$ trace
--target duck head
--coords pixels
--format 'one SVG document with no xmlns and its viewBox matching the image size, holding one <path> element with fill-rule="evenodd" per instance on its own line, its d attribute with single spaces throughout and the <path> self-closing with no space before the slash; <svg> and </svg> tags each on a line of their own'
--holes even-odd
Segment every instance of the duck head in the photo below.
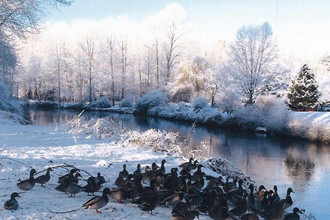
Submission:
<svg viewBox="0 0 330 220">
<path fill-rule="evenodd" d="M 47 172 L 53 171 L 53 169 L 49 167 L 48 169 L 47 167 Z"/>
<path fill-rule="evenodd" d="M 294 193 L 295 192 L 291 189 L 293 188 L 288 188 L 287 191 L 287 195 L 290 195 L 290 193 Z"/>
<path fill-rule="evenodd" d="M 157 170 L 157 168 L 159 168 L 157 164 L 154 162 L 152 164 L 152 170 Z"/>
<path fill-rule="evenodd" d="M 15 199 L 16 197 L 20 197 L 20 195 L 16 192 L 15 192 L 11 194 L 11 199 Z"/>
<path fill-rule="evenodd" d="M 165 164 L 167 162 L 164 158 L 161 162 L 161 164 Z"/>
<path fill-rule="evenodd" d="M 266 190 L 265 186 L 264 185 L 260 185 L 259 188 L 259 192 L 262 190 Z"/>
<path fill-rule="evenodd" d="M 190 164 L 192 164 L 193 158 L 190 158 L 189 161 Z"/>
<path fill-rule="evenodd" d="M 35 169 L 31 169 L 30 174 L 30 178 L 34 178 L 33 177 L 36 172 L 36 170 Z"/>
<path fill-rule="evenodd" d="M 302 214 L 304 212 L 302 210 L 298 210 L 300 209 L 296 207 L 293 209 L 293 213 L 298 213 Z"/>
<path fill-rule="evenodd" d="M 274 192 L 278 193 L 277 192 L 278 189 L 276 185 L 275 184 L 273 188 Z"/>
</svg>

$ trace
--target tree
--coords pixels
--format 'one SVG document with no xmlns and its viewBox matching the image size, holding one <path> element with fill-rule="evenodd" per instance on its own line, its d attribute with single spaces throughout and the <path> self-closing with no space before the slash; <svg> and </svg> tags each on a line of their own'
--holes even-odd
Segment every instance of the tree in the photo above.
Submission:
<svg viewBox="0 0 330 220">
<path fill-rule="evenodd" d="M 308 67 L 307 64 L 304 64 L 296 77 L 293 79 L 289 88 L 288 95 L 288 104 L 291 109 L 304 109 L 302 110 L 310 109 L 314 109 L 316 106 L 319 97 L 318 86 L 315 80 L 314 75 Z"/>
<path fill-rule="evenodd" d="M 68 0 L 0 0 L 0 30 L 6 32 L 4 33 L 15 35 L 19 37 L 25 37 L 26 33 L 34 33 L 38 28 L 39 23 L 45 11 L 51 7 L 57 7 L 61 5 L 65 6 L 69 6 L 74 1 Z"/>
<path fill-rule="evenodd" d="M 272 35 L 272 28 L 267 22 L 259 26 L 244 26 L 237 31 L 235 42 L 230 47 L 229 58 L 224 67 L 224 71 L 230 74 L 232 83 L 237 86 L 238 91 L 243 95 L 246 104 L 250 105 L 254 103 L 256 98 L 261 94 L 264 86 L 272 82 L 274 65 L 274 61 L 277 55 L 276 51 L 276 47 L 271 37 Z"/>
<path fill-rule="evenodd" d="M 178 33 L 177 26 L 175 22 L 172 22 L 170 26 L 169 24 L 167 35 L 167 38 L 164 44 L 165 57 L 166 61 L 166 71 L 165 80 L 166 84 L 170 81 L 172 70 L 174 66 L 177 62 L 178 56 L 179 58 L 178 45 L 178 41 L 180 37 L 180 35 Z"/>
<path fill-rule="evenodd" d="M 90 37 L 86 37 L 86 39 L 85 43 L 80 45 L 82 50 L 84 53 L 87 59 L 88 64 L 89 82 L 89 103 L 93 102 L 92 101 L 92 71 L 94 59 L 94 39 Z"/>
</svg>

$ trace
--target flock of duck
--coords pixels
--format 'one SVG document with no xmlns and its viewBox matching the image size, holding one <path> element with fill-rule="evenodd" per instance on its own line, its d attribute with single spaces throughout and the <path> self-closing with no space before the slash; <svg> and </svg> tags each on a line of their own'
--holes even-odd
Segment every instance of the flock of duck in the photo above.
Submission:
<svg viewBox="0 0 330 220">
<path fill-rule="evenodd" d="M 132 174 L 128 172 L 124 164 L 115 181 L 116 188 L 110 189 L 105 187 L 101 196 L 95 196 L 81 206 L 86 209 L 95 209 L 97 213 L 102 213 L 98 210 L 105 206 L 109 201 L 109 196 L 114 199 L 119 203 L 126 201 L 137 204 L 140 209 L 151 213 L 156 207 L 161 206 L 172 207 L 172 220 L 191 220 L 199 217 L 200 212 L 207 214 L 213 219 L 219 220 L 226 219 L 234 219 L 253 220 L 261 218 L 272 219 L 299 220 L 302 211 L 295 207 L 292 213 L 284 214 L 284 210 L 292 206 L 293 202 L 291 197 L 292 189 L 288 188 L 287 193 L 285 198 L 281 199 L 278 194 L 276 185 L 269 191 L 262 184 L 256 189 L 255 185 L 249 184 L 248 187 L 244 187 L 243 180 L 236 177 L 231 181 L 229 177 L 224 180 L 222 176 L 217 177 L 205 174 L 202 170 L 203 166 L 191 157 L 189 162 L 185 162 L 178 167 L 172 168 L 167 174 L 165 167 L 166 160 L 162 160 L 160 167 L 156 163 L 152 163 L 151 168 L 147 165 L 142 172 L 140 163 Z M 83 191 L 93 195 L 101 189 L 102 185 L 106 182 L 103 176 L 99 173 L 94 177 L 89 177 L 85 186 L 78 185 L 80 174 L 78 169 L 72 168 L 69 173 L 58 178 L 59 185 L 55 189 L 67 193 L 72 197 Z M 31 169 L 29 179 L 21 180 L 17 183 L 18 188 L 25 190 L 31 190 L 37 182 L 43 186 L 50 180 L 50 173 L 53 168 L 48 168 L 46 174 L 33 178 L 36 173 L 36 169 Z M 19 206 L 16 198 L 21 196 L 15 191 L 9 200 L 5 202 L 4 207 L 8 210 L 16 210 Z M 149 186 L 145 186 L 148 181 Z"/>
</svg>

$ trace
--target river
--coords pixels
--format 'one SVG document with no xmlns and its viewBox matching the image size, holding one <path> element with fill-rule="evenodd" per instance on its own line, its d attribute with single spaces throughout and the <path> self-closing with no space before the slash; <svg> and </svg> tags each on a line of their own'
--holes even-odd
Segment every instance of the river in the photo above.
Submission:
<svg viewBox="0 0 330 220">
<path fill-rule="evenodd" d="M 263 184 L 267 189 L 271 189 L 274 185 L 278 185 L 280 197 L 285 197 L 287 187 L 291 187 L 295 193 L 292 196 L 294 202 L 293 206 L 306 209 L 306 214 L 310 213 L 318 219 L 330 219 L 330 191 L 328 188 L 330 181 L 330 145 L 318 144 L 295 139 L 276 137 L 267 137 L 266 135 L 229 131 L 201 126 L 192 127 L 190 123 L 176 122 L 154 118 L 142 118 L 127 114 L 121 114 L 105 112 L 84 112 L 83 117 L 109 117 L 121 122 L 124 129 L 145 131 L 151 128 L 175 132 L 178 132 L 181 140 L 189 140 L 188 145 L 193 149 L 197 148 L 203 143 L 211 147 L 206 156 L 225 158 L 234 164 L 243 172 L 249 175 L 259 184 Z M 64 110 L 30 110 L 29 115 L 34 124 L 45 124 L 57 123 L 61 124 L 77 116 L 80 112 Z"/>
</svg>

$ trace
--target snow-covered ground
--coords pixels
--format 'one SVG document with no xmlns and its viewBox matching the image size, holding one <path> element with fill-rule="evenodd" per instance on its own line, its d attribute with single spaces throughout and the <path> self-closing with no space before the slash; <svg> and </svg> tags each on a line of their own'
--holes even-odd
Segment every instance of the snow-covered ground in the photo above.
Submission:
<svg viewBox="0 0 330 220">
<path fill-rule="evenodd" d="M 139 162 L 142 166 L 149 165 L 154 161 L 160 164 L 161 160 L 165 158 L 167 162 L 166 167 L 168 173 L 170 167 L 177 166 L 183 159 L 169 156 L 165 153 L 155 152 L 152 150 L 145 148 L 144 149 L 124 146 L 124 142 L 109 142 L 109 138 L 98 140 L 91 136 L 84 134 L 76 136 L 63 127 L 49 126 L 21 125 L 6 119 L 3 111 L 0 111 L 0 197 L 0 201 L 4 202 L 9 199 L 11 193 L 15 191 L 21 193 L 22 198 L 18 198 L 19 206 L 18 210 L 14 211 L 5 210 L 1 203 L 0 212 L 1 219 L 115 219 L 169 219 L 171 215 L 171 208 L 159 207 L 154 210 L 154 216 L 142 211 L 138 207 L 129 203 L 119 204 L 111 198 L 109 202 L 101 211 L 104 213 L 97 215 L 94 210 L 87 210 L 80 208 L 82 204 L 92 197 L 83 192 L 76 195 L 76 198 L 70 198 L 65 194 L 55 190 L 57 183 L 57 178 L 61 175 L 67 173 L 67 169 L 57 168 L 51 173 L 51 180 L 42 188 L 38 183 L 29 191 L 24 192 L 16 186 L 18 178 L 25 179 L 29 176 L 30 167 L 34 168 L 38 171 L 42 170 L 49 166 L 54 166 L 65 163 L 75 166 L 96 176 L 97 172 L 100 172 L 108 182 L 103 186 L 111 188 L 115 187 L 114 183 L 123 164 L 126 163 L 128 171 L 133 172 L 136 168 L 136 166 Z M 61 212 L 70 210 L 78 208 L 78 210 L 70 213 L 62 214 L 53 214 L 48 209 L 57 212 Z M 81 172 L 84 180 L 89 177 L 86 173 Z M 202 215 L 200 219 L 208 219 L 208 217 Z M 79 183 L 83 185 L 87 183 L 83 180 Z"/>
</svg>

